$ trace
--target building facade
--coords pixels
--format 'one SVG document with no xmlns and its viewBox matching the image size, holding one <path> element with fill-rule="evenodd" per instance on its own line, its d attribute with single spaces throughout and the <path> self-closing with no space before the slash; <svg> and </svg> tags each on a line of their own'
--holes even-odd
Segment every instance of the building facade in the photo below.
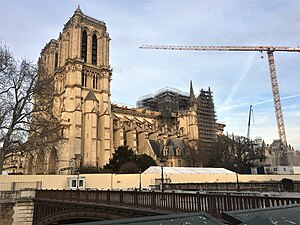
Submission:
<svg viewBox="0 0 300 225">
<path fill-rule="evenodd" d="M 109 49 L 110 37 L 105 23 L 85 15 L 78 6 L 73 15 L 65 25 L 57 40 L 53 39 L 45 46 L 41 53 L 40 61 L 54 79 L 55 85 L 55 98 L 53 112 L 63 126 L 63 140 L 52 150 L 35 152 L 35 158 L 27 161 L 27 173 L 43 174 L 56 173 L 73 173 L 75 168 L 82 166 L 103 167 L 109 160 L 117 147 L 126 145 L 138 154 L 146 154 L 158 161 L 163 157 L 167 166 L 187 166 L 186 156 L 199 149 L 198 141 L 203 131 L 199 131 L 199 127 L 205 127 L 205 134 L 211 134 L 211 138 L 222 133 L 224 125 L 216 123 L 211 91 L 203 92 L 196 99 L 191 83 L 189 95 L 182 95 L 171 90 L 163 91 L 153 99 L 148 99 L 146 104 L 133 108 L 112 104 L 110 100 L 111 93 L 110 86 L 112 75 L 112 70 L 109 63 Z M 206 121 L 197 119 L 202 113 L 210 118 L 209 127 L 205 125 Z M 208 111 L 203 108 L 210 106 Z M 211 139 L 205 139 L 210 143 Z M 177 103 L 173 104 L 175 98 Z M 200 101 L 203 105 L 199 106 Z"/>
</svg>

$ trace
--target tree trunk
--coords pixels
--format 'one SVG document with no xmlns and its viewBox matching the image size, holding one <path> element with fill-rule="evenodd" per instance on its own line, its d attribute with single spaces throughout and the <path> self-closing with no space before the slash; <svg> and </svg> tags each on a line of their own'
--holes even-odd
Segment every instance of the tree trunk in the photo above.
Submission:
<svg viewBox="0 0 300 225">
<path fill-rule="evenodd" d="M 3 148 L 0 152 L 0 175 L 2 175 L 4 160 L 5 156 Z"/>
</svg>

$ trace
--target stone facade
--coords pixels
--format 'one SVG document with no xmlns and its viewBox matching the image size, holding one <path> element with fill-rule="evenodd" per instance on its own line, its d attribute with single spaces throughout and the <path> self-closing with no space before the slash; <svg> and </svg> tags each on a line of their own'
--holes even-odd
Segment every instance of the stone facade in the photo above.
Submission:
<svg viewBox="0 0 300 225">
<path fill-rule="evenodd" d="M 3 168 L 7 174 L 24 174 L 25 162 L 24 153 L 22 152 L 12 152 L 14 153 L 10 153 L 5 156 L 5 159 Z"/>
<path fill-rule="evenodd" d="M 111 94 L 110 87 L 112 72 L 109 62 L 109 45 L 110 39 L 105 23 L 83 14 L 78 6 L 73 15 L 65 25 L 57 40 L 53 39 L 45 46 L 41 53 L 40 62 L 47 70 L 50 76 L 53 76 L 55 84 L 55 98 L 53 112 L 63 126 L 63 139 L 56 148 L 45 152 L 37 151 L 35 159 L 27 163 L 27 173 L 43 174 L 56 173 L 74 173 L 74 168 L 81 166 L 90 166 L 101 168 L 108 162 L 116 148 L 122 145 L 127 145 L 138 154 L 147 154 L 159 161 L 162 157 L 167 161 L 167 165 L 178 166 L 187 166 L 183 158 L 190 150 L 196 150 L 198 137 L 197 107 L 191 104 L 183 110 L 179 110 L 176 114 L 172 113 L 173 123 L 162 123 L 162 112 L 141 108 L 132 108 L 111 104 L 110 98 Z M 213 130 L 218 134 L 222 133 L 224 126 L 218 126 L 219 129 Z M 190 102 L 195 99 L 191 84 Z"/>
</svg>

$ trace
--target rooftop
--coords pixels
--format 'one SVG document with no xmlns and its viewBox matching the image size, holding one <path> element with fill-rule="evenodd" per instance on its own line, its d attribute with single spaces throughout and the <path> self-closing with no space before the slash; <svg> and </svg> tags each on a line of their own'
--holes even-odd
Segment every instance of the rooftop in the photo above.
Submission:
<svg viewBox="0 0 300 225">
<path fill-rule="evenodd" d="M 164 174 L 235 174 L 235 172 L 229 170 L 224 168 L 220 168 L 200 167 L 164 167 Z M 160 174 L 161 172 L 161 167 L 159 166 L 152 166 L 143 172 L 143 174 Z"/>
</svg>

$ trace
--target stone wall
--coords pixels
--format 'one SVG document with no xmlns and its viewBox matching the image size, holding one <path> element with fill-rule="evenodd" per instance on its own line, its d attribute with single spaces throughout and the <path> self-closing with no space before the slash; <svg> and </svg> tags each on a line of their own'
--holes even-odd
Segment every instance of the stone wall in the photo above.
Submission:
<svg viewBox="0 0 300 225">
<path fill-rule="evenodd" d="M 31 225 L 33 220 L 33 216 L 34 204 L 33 199 L 35 195 L 35 191 L 28 190 L 24 191 L 0 191 L 0 225 Z"/>
<path fill-rule="evenodd" d="M 11 224 L 14 225 L 21 225 L 19 224 L 26 225 L 31 225 L 33 221 L 34 203 L 33 201 L 26 199 L 25 200 L 21 200 L 16 202 L 13 208 L 14 213 L 12 217 L 12 219 L 13 219 Z"/>
<path fill-rule="evenodd" d="M 13 220 L 12 218 L 13 216 L 13 209 L 14 203 L 12 202 L 0 202 L 0 225 L 7 225 L 12 224 Z"/>
</svg>

